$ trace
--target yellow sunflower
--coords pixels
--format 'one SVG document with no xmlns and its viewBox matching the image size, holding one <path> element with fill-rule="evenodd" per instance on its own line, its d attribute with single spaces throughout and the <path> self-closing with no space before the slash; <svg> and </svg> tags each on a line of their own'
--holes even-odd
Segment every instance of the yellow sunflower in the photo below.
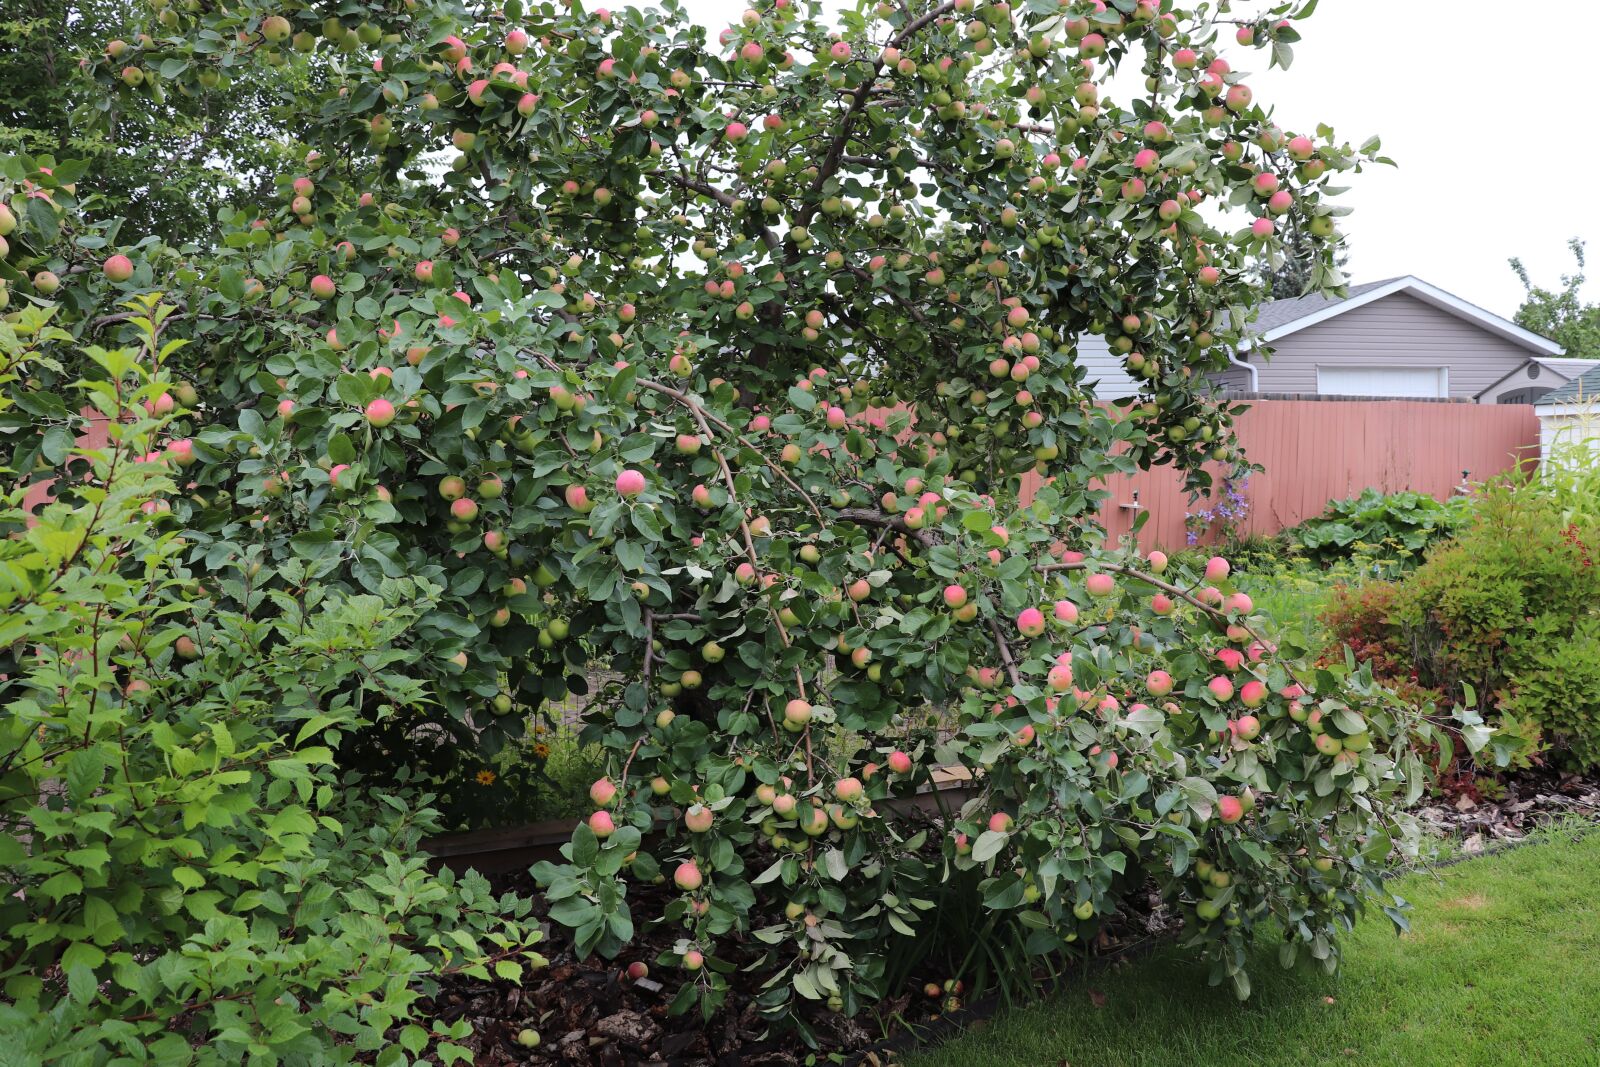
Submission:
<svg viewBox="0 0 1600 1067">
<path fill-rule="evenodd" d="M 491 785 L 495 782 L 497 777 L 494 771 L 487 769 L 483 769 L 476 773 L 476 780 L 478 784 L 486 786 Z"/>
<path fill-rule="evenodd" d="M 550 753 L 550 746 L 542 742 L 538 742 L 533 746 L 532 751 L 536 758 L 542 760 L 547 759 Z"/>
</svg>

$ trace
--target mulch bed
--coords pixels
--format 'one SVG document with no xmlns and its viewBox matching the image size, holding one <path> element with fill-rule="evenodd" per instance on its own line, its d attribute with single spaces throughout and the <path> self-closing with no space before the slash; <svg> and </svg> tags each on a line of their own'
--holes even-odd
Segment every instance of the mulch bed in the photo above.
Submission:
<svg viewBox="0 0 1600 1067">
<path fill-rule="evenodd" d="M 800 1067 L 811 1055 L 826 1063 L 828 1054 L 839 1054 L 847 1062 L 878 1064 L 894 1063 L 899 1050 L 950 1029 L 940 1001 L 921 995 L 922 976 L 908 990 L 879 1004 L 875 1016 L 851 1020 L 818 1007 L 809 1017 L 822 1048 L 809 1049 L 792 1033 L 771 1034 L 753 1005 L 761 978 L 741 970 L 729 976 L 732 986 L 726 1004 L 707 1022 L 696 1012 L 675 1016 L 667 1011 L 679 985 L 680 974 L 653 961 L 677 939 L 675 930 L 643 928 L 622 958 L 576 960 L 564 929 L 556 925 L 541 948 L 552 963 L 521 986 L 456 976 L 448 981 L 428 1008 L 445 1022 L 465 1018 L 474 1032 L 465 1041 L 479 1067 L 526 1065 L 621 1067 L 637 1064 L 732 1067 Z M 1570 814 L 1600 820 L 1600 777 L 1582 778 L 1539 768 L 1513 777 L 1493 796 L 1463 781 L 1453 794 L 1415 810 L 1416 816 L 1439 833 L 1459 837 L 1464 853 L 1473 854 L 1496 842 L 1516 841 L 1544 822 Z M 1133 894 L 1128 912 L 1118 917 L 1093 949 L 1098 963 L 1114 960 L 1170 938 L 1181 925 L 1153 894 Z M 630 892 L 636 916 L 659 914 L 672 893 L 669 888 L 634 886 Z M 516 891 L 540 901 L 536 885 L 524 871 L 492 876 L 497 891 Z M 965 1025 L 993 1010 L 993 1001 L 957 1013 Z M 527 1027 L 540 1033 L 540 1045 L 531 1049 L 517 1045 L 517 1034 Z M 626 977 L 625 968 L 634 960 L 646 963 L 652 974 L 636 981 Z"/>
<path fill-rule="evenodd" d="M 1518 841 L 1543 824 L 1566 817 L 1600 820 L 1600 774 L 1578 775 L 1543 767 L 1525 771 L 1490 785 L 1468 778 L 1449 783 L 1447 792 L 1432 803 L 1413 809 L 1412 814 L 1438 835 L 1458 838 L 1464 854 L 1475 855 L 1498 843 Z"/>
</svg>

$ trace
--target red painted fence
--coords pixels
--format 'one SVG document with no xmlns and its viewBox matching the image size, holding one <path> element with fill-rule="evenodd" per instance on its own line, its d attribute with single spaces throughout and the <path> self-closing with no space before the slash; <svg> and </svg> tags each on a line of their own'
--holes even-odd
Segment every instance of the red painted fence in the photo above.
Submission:
<svg viewBox="0 0 1600 1067">
<path fill-rule="evenodd" d="M 1481 481 L 1511 468 L 1519 459 L 1537 459 L 1540 427 L 1531 405 L 1486 405 L 1388 400 L 1335 401 L 1257 400 L 1235 420 L 1236 433 L 1249 460 L 1266 468 L 1249 479 L 1247 494 L 1251 510 L 1240 532 L 1271 534 L 1319 514 L 1330 500 L 1352 497 L 1369 487 L 1388 492 L 1411 490 L 1446 499 L 1461 484 L 1464 470 L 1472 481 Z M 1185 544 L 1185 513 L 1208 506 L 1206 500 L 1191 504 L 1178 479 L 1170 470 L 1159 469 L 1109 480 L 1111 494 L 1102 517 L 1113 538 L 1127 533 L 1137 512 L 1122 506 L 1133 502 L 1133 491 L 1149 517 L 1138 538 L 1141 548 L 1175 548 Z"/>
</svg>

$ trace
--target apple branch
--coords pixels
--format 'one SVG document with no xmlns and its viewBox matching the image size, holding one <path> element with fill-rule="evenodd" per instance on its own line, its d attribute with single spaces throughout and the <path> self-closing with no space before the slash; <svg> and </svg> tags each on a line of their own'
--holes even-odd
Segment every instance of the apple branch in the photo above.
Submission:
<svg viewBox="0 0 1600 1067">
<path fill-rule="evenodd" d="M 809 190 L 806 199 L 795 218 L 795 225 L 805 226 L 818 208 L 817 197 L 842 163 L 855 121 L 865 106 L 875 84 L 884 67 L 882 51 L 872 60 L 870 73 L 856 89 L 840 122 L 839 129 Z M 955 9 L 955 0 L 947 0 L 908 24 L 890 40 L 886 47 L 897 47 L 927 26 Z"/>
<path fill-rule="evenodd" d="M 914 530 L 907 525 L 903 517 L 889 514 L 871 508 L 844 508 L 835 513 L 835 521 L 850 522 L 860 525 L 890 529 L 903 533 L 930 547 L 937 543 L 930 532 L 925 530 Z"/>
<path fill-rule="evenodd" d="M 686 170 L 681 170 L 679 174 L 670 178 L 673 183 L 688 191 L 706 196 L 725 208 L 733 211 L 736 201 L 732 195 L 709 184 L 689 176 Z M 760 234 L 769 251 L 775 255 L 781 251 L 782 243 L 775 233 L 766 225 L 758 225 Z"/>
<path fill-rule="evenodd" d="M 742 445 L 757 453 L 766 465 L 797 493 L 804 500 L 819 522 L 826 522 L 823 514 L 813 498 L 779 465 L 729 423 L 713 413 L 706 410 L 687 393 L 648 379 L 636 379 L 636 385 L 665 395 L 689 409 L 708 437 L 713 436 L 706 423 L 714 424 Z"/>
<path fill-rule="evenodd" d="M 995 639 L 1003 663 L 1014 687 L 1021 684 L 1021 679 L 1008 643 L 1000 626 L 998 619 L 992 617 L 989 621 L 991 631 Z"/>
<path fill-rule="evenodd" d="M 1225 621 L 1230 625 L 1237 625 L 1255 642 L 1265 648 L 1271 647 L 1271 643 L 1243 622 L 1234 619 L 1224 610 L 1201 600 L 1189 591 L 1136 568 L 1115 564 L 1082 562 L 1060 562 L 1041 565 L 1035 569 L 1042 573 L 1067 570 L 1096 570 L 1117 573 L 1143 582 L 1172 595 L 1195 607 L 1211 617 Z M 1301 685 L 1305 683 L 1285 664 L 1285 671 Z"/>
</svg>

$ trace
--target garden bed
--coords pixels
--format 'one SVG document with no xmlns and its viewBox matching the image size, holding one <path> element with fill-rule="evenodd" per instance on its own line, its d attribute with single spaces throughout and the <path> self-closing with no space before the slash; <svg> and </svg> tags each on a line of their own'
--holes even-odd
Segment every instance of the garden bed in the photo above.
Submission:
<svg viewBox="0 0 1600 1067">
<path fill-rule="evenodd" d="M 941 984 L 945 977 L 936 967 L 881 1003 L 878 1016 L 852 1019 L 820 1009 L 812 1016 L 821 1048 L 811 1050 L 792 1033 L 769 1035 L 754 1007 L 757 983 L 737 972 L 727 1004 L 708 1021 L 696 1014 L 672 1015 L 668 1011 L 681 974 L 654 961 L 677 937 L 673 930 L 642 930 L 621 959 L 576 959 L 564 928 L 554 924 L 545 951 L 552 964 L 520 986 L 456 976 L 448 979 L 432 1007 L 445 1020 L 465 1019 L 473 1029 L 468 1043 L 478 1065 L 543 1064 L 616 1066 L 644 1062 L 678 1065 L 800 1065 L 818 1051 L 855 1063 L 875 1063 L 985 1026 L 1001 1010 L 1002 999 L 991 994 L 949 1013 L 941 1000 L 918 992 L 926 980 Z M 1420 818 L 1470 857 L 1491 842 L 1517 842 L 1564 815 L 1600 821 L 1600 778 L 1585 778 L 1539 769 L 1507 778 L 1502 796 L 1427 805 L 1416 810 Z M 551 858 L 570 836 L 571 823 L 558 821 L 538 826 L 436 837 L 429 847 L 454 867 L 474 866 L 489 873 L 497 891 L 521 892 L 542 901 L 525 867 L 536 859 Z M 1180 925 L 1153 895 L 1134 894 L 1136 909 L 1120 915 L 1084 959 L 1074 959 L 1069 979 L 1038 972 L 1039 989 L 1054 994 L 1092 974 L 1119 967 L 1170 942 Z M 641 914 L 659 913 L 673 892 L 669 887 L 640 886 L 630 890 Z M 895 804 L 902 818 L 927 818 L 936 806 L 930 792 Z M 959 805 L 969 787 L 952 782 L 940 791 L 948 803 Z M 531 1050 L 516 1043 L 519 1032 L 536 1029 L 541 1043 Z M 632 962 L 644 962 L 651 974 L 636 981 L 625 974 Z M 1232 1005 L 1226 994 L 1207 991 L 1204 995 Z M 758 947 L 746 944 L 752 959 Z"/>
<path fill-rule="evenodd" d="M 770 1035 L 753 1002 L 760 991 L 757 978 L 741 970 L 762 947 L 748 938 L 727 957 L 742 968 L 728 977 L 733 986 L 726 1004 L 707 1021 L 695 1013 L 672 1015 L 668 1009 L 680 983 L 681 971 L 655 963 L 657 955 L 670 949 L 678 935 L 672 929 L 642 929 L 618 960 L 576 959 L 565 927 L 550 923 L 550 940 L 541 946 L 551 966 L 530 976 L 523 985 L 452 976 L 430 1006 L 443 1021 L 467 1020 L 473 1032 L 465 1042 L 481 1067 L 511 1064 L 619 1065 L 646 1062 L 679 1065 L 801 1065 L 817 1051 L 863 1062 L 953 1031 L 962 1021 L 992 1013 L 998 1002 L 991 997 L 951 1014 L 942 998 L 930 998 L 920 991 L 927 982 L 942 983 L 949 969 L 933 966 L 879 1003 L 877 1014 L 852 1019 L 819 1006 L 809 1017 L 821 1048 L 811 1050 L 792 1032 Z M 1097 958 L 1117 958 L 1137 945 L 1155 944 L 1177 930 L 1175 919 L 1153 895 L 1134 894 L 1137 909 L 1118 916 L 1089 950 Z M 675 891 L 669 886 L 632 886 L 629 897 L 639 914 L 659 914 Z M 497 892 L 515 891 L 544 903 L 526 870 L 497 872 L 491 879 Z M 933 795 L 921 794 L 900 812 L 907 819 L 928 819 Z M 529 1028 L 540 1033 L 540 1045 L 530 1049 L 517 1044 L 518 1033 Z M 641 980 L 627 977 L 627 966 L 642 961 L 651 972 Z M 751 917 L 753 928 L 782 920 L 777 914 Z M 1050 976 L 1042 971 L 1037 976 L 1042 988 Z"/>
</svg>

